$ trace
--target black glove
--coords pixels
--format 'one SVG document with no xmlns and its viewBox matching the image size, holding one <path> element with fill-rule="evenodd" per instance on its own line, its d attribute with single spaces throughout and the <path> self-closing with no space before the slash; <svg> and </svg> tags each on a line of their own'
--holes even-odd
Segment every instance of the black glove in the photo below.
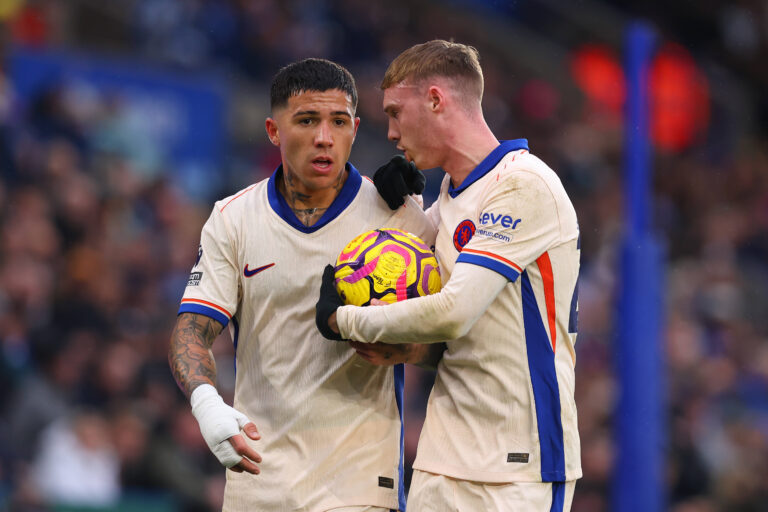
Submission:
<svg viewBox="0 0 768 512">
<path fill-rule="evenodd" d="M 328 322 L 331 315 L 336 312 L 337 308 L 344 305 L 335 287 L 335 273 L 333 265 L 327 265 L 324 270 L 320 292 L 320 296 L 316 306 L 316 323 L 317 327 L 321 333 L 326 338 L 339 341 L 343 341 L 340 333 L 334 332 L 330 327 Z"/>
<path fill-rule="evenodd" d="M 395 210 L 405 203 L 404 196 L 411 194 L 421 194 L 425 188 L 426 179 L 423 173 L 417 169 L 413 162 L 408 162 L 402 155 L 396 155 L 388 163 L 380 167 L 375 173 L 373 177 L 373 181 L 379 194 L 386 202 L 391 209 Z"/>
</svg>

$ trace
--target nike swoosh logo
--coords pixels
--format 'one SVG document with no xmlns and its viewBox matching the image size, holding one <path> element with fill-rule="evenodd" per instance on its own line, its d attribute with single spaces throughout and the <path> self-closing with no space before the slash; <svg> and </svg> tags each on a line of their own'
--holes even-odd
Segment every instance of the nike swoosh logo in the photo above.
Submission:
<svg viewBox="0 0 768 512">
<path fill-rule="evenodd" d="M 275 265 L 275 263 L 272 263 L 250 270 L 248 265 L 247 263 L 243 271 L 243 275 L 246 277 L 251 277 Z"/>
</svg>

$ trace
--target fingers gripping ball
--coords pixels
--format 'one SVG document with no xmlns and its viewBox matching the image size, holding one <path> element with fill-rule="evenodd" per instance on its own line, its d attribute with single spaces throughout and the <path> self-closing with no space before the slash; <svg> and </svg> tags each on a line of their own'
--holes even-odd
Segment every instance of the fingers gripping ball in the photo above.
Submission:
<svg viewBox="0 0 768 512">
<path fill-rule="evenodd" d="M 380 229 L 363 233 L 352 240 L 341 252 L 335 265 L 335 281 L 337 290 L 345 304 L 362 306 L 368 305 L 373 298 L 391 303 L 438 292 L 441 288 L 441 282 L 437 260 L 428 246 L 415 235 L 396 229 Z"/>
</svg>

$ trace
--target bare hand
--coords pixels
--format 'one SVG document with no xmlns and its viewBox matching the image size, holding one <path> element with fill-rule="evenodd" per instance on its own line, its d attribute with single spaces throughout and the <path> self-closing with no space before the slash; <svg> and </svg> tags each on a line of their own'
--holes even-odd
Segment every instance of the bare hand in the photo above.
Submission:
<svg viewBox="0 0 768 512">
<path fill-rule="evenodd" d="M 243 457 L 241 461 L 230 469 L 235 472 L 241 473 L 244 471 L 256 475 L 261 472 L 255 463 L 261 463 L 262 459 L 260 455 L 248 444 L 242 436 L 238 434 L 229 438 L 229 441 L 237 453 Z M 243 427 L 243 431 L 251 440 L 260 440 L 260 435 L 254 423 L 250 422 Z"/>
<path fill-rule="evenodd" d="M 355 341 L 350 341 L 351 348 L 354 348 L 357 354 L 371 364 L 382 366 L 388 366 L 398 364 L 411 362 L 414 345 L 408 344 L 390 344 L 378 342 L 376 343 L 363 343 Z M 369 301 L 371 306 L 386 306 L 390 303 L 379 299 L 373 298 Z"/>
<path fill-rule="evenodd" d="M 379 343 L 363 343 L 354 341 L 350 341 L 351 348 L 354 348 L 357 354 L 371 364 L 382 366 L 388 366 L 397 364 L 410 362 L 412 345 L 408 344 L 390 344 L 378 342 Z"/>
</svg>

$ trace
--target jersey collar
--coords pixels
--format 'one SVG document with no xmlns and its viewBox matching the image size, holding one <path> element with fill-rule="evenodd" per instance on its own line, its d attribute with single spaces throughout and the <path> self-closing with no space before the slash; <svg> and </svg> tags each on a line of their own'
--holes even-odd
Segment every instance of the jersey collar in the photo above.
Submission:
<svg viewBox="0 0 768 512">
<path fill-rule="evenodd" d="M 453 198 L 457 197 L 459 194 L 494 168 L 498 163 L 507 153 L 524 149 L 529 150 L 527 139 L 514 139 L 506 141 L 500 141 L 500 145 L 498 146 L 479 163 L 464 180 L 459 187 L 456 188 L 449 182 L 448 194 Z"/>
<path fill-rule="evenodd" d="M 361 184 L 362 178 L 360 174 L 352 164 L 347 162 L 345 167 L 348 172 L 348 176 L 340 192 L 318 222 L 309 227 L 302 224 L 298 219 L 277 188 L 277 181 L 282 178 L 283 169 L 282 163 L 271 175 L 268 182 L 268 199 L 271 207 L 281 218 L 295 229 L 304 233 L 312 233 L 320 229 L 338 216 L 341 212 L 345 210 L 356 196 Z"/>
</svg>

